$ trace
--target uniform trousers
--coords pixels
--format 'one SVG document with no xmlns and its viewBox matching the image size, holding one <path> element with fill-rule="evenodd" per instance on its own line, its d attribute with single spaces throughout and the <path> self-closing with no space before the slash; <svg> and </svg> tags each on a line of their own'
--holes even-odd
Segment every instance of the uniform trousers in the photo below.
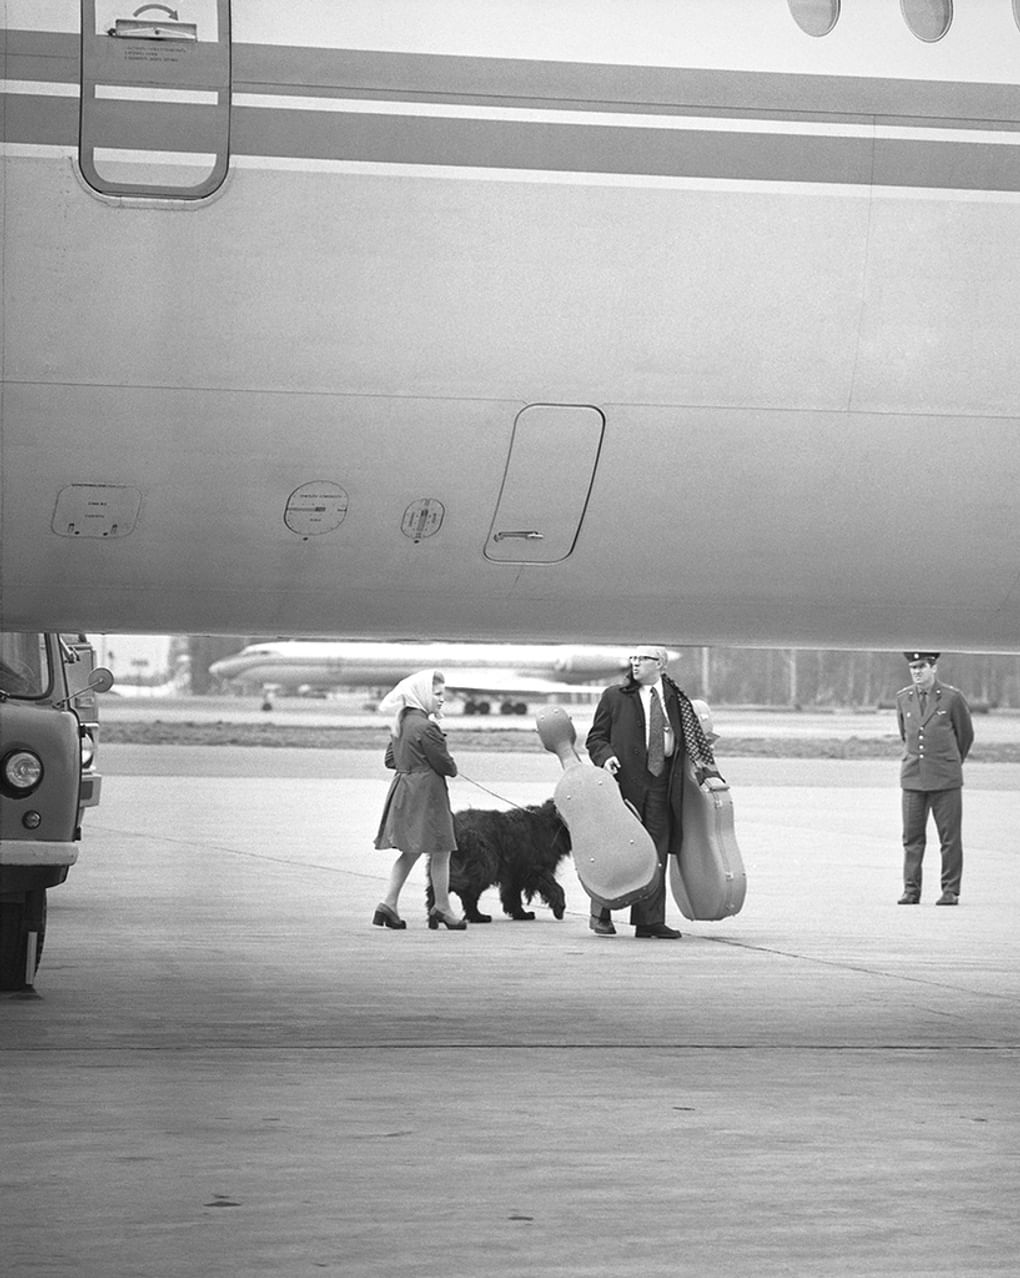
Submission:
<svg viewBox="0 0 1020 1278">
<path fill-rule="evenodd" d="M 941 844 L 941 891 L 960 895 L 963 855 L 961 831 L 962 821 L 962 789 L 958 788 L 934 791 L 902 790 L 904 865 L 904 887 L 907 892 L 920 895 L 922 883 L 922 864 L 926 843 L 926 830 L 929 814 L 933 814 Z"/>
</svg>

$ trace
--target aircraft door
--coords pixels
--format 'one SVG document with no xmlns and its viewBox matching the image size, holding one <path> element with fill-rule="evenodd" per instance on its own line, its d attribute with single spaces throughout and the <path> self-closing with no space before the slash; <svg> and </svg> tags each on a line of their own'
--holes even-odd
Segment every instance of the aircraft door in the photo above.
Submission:
<svg viewBox="0 0 1020 1278">
<path fill-rule="evenodd" d="M 490 561 L 513 563 L 556 563 L 568 557 L 575 546 L 591 491 L 605 427 L 603 413 L 592 406 L 537 404 L 525 407 L 516 417 L 500 495 L 484 552 Z"/>
<path fill-rule="evenodd" d="M 132 0 L 82 0 L 82 42 L 79 165 L 89 185 L 102 194 L 193 200 L 208 196 L 223 183 L 229 167 L 231 40 L 229 0 L 175 0 L 174 5 L 137 4 Z"/>
</svg>

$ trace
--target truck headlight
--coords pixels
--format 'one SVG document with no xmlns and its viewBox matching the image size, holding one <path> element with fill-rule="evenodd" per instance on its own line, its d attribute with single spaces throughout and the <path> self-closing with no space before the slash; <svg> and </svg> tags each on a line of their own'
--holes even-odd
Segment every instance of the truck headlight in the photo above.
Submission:
<svg viewBox="0 0 1020 1278">
<path fill-rule="evenodd" d="M 26 795 L 37 787 L 42 779 L 44 771 L 40 758 L 33 752 L 24 749 L 13 751 L 4 758 L 2 764 L 3 777 L 8 786 L 20 793 Z"/>
<path fill-rule="evenodd" d="M 92 764 L 94 760 L 96 752 L 96 743 L 90 732 L 82 728 L 80 737 L 81 753 L 81 765 L 83 770 L 89 768 Z"/>
</svg>

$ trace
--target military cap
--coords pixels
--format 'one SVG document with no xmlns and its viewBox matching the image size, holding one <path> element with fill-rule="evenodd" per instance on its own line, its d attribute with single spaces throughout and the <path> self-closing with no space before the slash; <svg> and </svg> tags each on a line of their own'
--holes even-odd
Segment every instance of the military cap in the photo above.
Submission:
<svg viewBox="0 0 1020 1278">
<path fill-rule="evenodd" d="M 918 662 L 922 661 L 934 665 L 942 654 L 935 652 L 911 651 L 907 651 L 903 654 L 908 662 Z"/>
</svg>

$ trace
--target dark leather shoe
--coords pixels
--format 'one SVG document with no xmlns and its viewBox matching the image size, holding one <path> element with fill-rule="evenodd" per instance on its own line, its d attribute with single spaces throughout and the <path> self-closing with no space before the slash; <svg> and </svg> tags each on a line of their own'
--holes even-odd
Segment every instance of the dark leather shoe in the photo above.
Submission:
<svg viewBox="0 0 1020 1278">
<path fill-rule="evenodd" d="M 681 939 L 681 933 L 677 930 L 669 927 L 663 923 L 650 925 L 637 925 L 635 929 L 635 938 L 640 939 Z"/>
<path fill-rule="evenodd" d="M 959 901 L 959 896 L 953 892 L 945 891 L 934 904 L 941 906 L 957 906 Z"/>
<path fill-rule="evenodd" d="M 463 918 L 457 918 L 433 907 L 428 912 L 427 922 L 429 930 L 438 930 L 440 923 L 449 930 L 467 930 L 467 921 Z"/>
<path fill-rule="evenodd" d="M 616 935 L 616 931 L 615 927 L 610 919 L 602 919 L 594 915 L 589 917 L 589 927 L 596 935 L 603 936 L 612 936 Z"/>
<path fill-rule="evenodd" d="M 406 928 L 406 922 L 390 907 L 384 903 L 380 903 L 376 908 L 372 921 L 373 925 L 399 930 Z"/>
<path fill-rule="evenodd" d="M 918 904 L 920 899 L 918 895 L 908 891 L 896 902 L 900 905 L 911 905 Z"/>
</svg>

